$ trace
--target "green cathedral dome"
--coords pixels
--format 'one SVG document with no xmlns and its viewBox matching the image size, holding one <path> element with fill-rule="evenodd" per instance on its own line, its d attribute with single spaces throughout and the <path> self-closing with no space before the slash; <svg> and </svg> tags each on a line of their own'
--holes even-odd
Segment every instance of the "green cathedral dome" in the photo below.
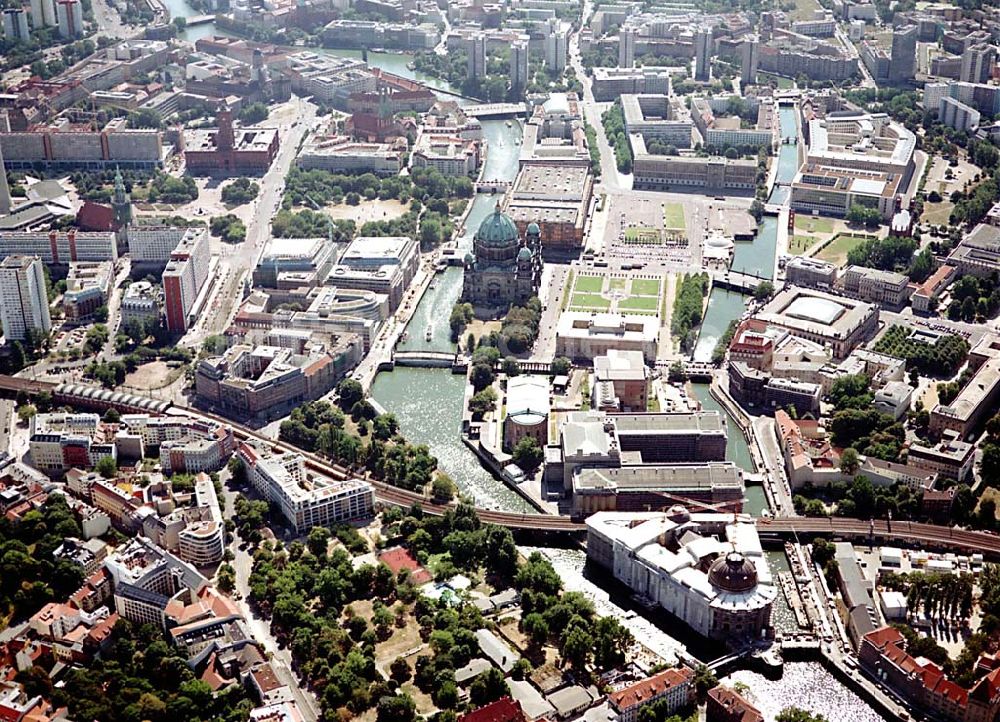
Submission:
<svg viewBox="0 0 1000 722">
<path fill-rule="evenodd" d="M 493 213 L 483 220 L 476 234 L 476 240 L 488 246 L 507 246 L 518 242 L 518 231 L 513 221 L 506 214 L 502 213 L 498 204 Z"/>
</svg>

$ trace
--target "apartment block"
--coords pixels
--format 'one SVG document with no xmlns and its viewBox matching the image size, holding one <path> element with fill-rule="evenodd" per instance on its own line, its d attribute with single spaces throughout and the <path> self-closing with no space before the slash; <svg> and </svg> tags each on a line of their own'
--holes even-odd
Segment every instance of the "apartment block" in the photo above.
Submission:
<svg viewBox="0 0 1000 722">
<path fill-rule="evenodd" d="M 24 340 L 33 335 L 42 336 L 51 330 L 51 321 L 43 267 L 40 258 L 25 256 L 9 256 L 0 263 L 0 315 L 4 337 L 6 341 Z"/>
<path fill-rule="evenodd" d="M 314 526 L 326 526 L 369 517 L 374 512 L 374 491 L 369 483 L 356 479 L 338 481 L 307 475 L 303 457 L 295 454 L 274 454 L 266 447 L 242 443 L 237 452 L 247 472 L 249 482 L 262 497 L 275 504 L 297 533 L 303 533 Z"/>
</svg>

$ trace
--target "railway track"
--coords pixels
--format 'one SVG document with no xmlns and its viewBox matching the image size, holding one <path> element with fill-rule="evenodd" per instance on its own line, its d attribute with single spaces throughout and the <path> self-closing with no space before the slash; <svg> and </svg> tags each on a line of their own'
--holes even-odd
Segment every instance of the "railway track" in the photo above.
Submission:
<svg viewBox="0 0 1000 722">
<path fill-rule="evenodd" d="M 1000 536 L 983 532 L 917 522 L 855 519 L 848 518 L 776 517 L 762 520 L 758 529 L 764 534 L 805 537 L 806 542 L 814 535 L 919 542 L 926 545 L 983 554 L 1000 559 Z M 427 514 L 442 515 L 453 505 L 435 504 L 425 495 L 393 486 L 372 478 L 365 473 L 346 468 L 281 440 L 269 439 L 248 428 L 216 414 L 175 403 L 166 413 L 186 415 L 225 424 L 231 427 L 236 438 L 241 441 L 251 440 L 267 444 L 276 449 L 302 455 L 309 470 L 334 479 L 363 478 L 374 486 L 377 501 L 407 508 L 418 503 Z M 483 521 L 516 529 L 561 532 L 583 532 L 585 525 L 568 517 L 533 513 L 515 513 L 479 508 L 479 516 Z M 0 375 L 0 392 L 54 393 L 60 384 L 50 381 Z M 90 405 L 115 405 L 111 402 L 89 396 L 64 399 Z"/>
</svg>

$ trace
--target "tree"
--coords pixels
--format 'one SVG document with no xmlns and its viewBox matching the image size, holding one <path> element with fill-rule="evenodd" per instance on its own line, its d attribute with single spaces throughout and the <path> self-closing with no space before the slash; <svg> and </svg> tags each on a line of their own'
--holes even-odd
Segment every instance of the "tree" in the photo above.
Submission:
<svg viewBox="0 0 1000 722">
<path fill-rule="evenodd" d="M 353 379 L 343 379 L 338 385 L 337 391 L 341 408 L 346 409 L 350 409 L 364 398 L 364 392 L 363 388 L 359 382 Z"/>
<path fill-rule="evenodd" d="M 573 624 L 563 636 L 562 641 L 562 654 L 565 660 L 578 672 L 584 671 L 591 658 L 594 645 L 594 638 L 581 624 Z"/>
<path fill-rule="evenodd" d="M 414 722 L 416 718 L 416 706 L 412 698 L 406 692 L 394 695 L 388 695 L 381 698 L 377 705 L 377 722 Z"/>
<path fill-rule="evenodd" d="M 469 691 L 469 698 L 473 705 L 480 707 L 509 694 L 509 688 L 503 673 L 497 667 L 491 667 L 476 678 L 470 686 Z"/>
<path fill-rule="evenodd" d="M 707 696 L 708 691 L 718 685 L 718 679 L 714 672 L 705 665 L 699 665 L 695 672 L 695 680 L 696 693 L 699 700 L 704 700 Z"/>
<path fill-rule="evenodd" d="M 259 192 L 259 185 L 246 177 L 241 177 L 228 184 L 222 191 L 221 196 L 222 202 L 232 205 L 239 205 L 247 203 L 256 198 Z"/>
<path fill-rule="evenodd" d="M 229 563 L 224 563 L 219 568 L 217 576 L 217 584 L 222 591 L 226 593 L 231 593 L 235 588 L 236 583 L 235 574 L 235 570 Z"/>
<path fill-rule="evenodd" d="M 95 469 L 103 478 L 110 479 L 117 477 L 117 466 L 115 458 L 111 456 L 104 456 L 99 459 L 95 465 Z"/>
<path fill-rule="evenodd" d="M 761 281 L 758 285 L 754 292 L 754 298 L 759 301 L 763 301 L 768 299 L 774 294 L 774 286 L 772 282 L 768 281 Z"/>
<path fill-rule="evenodd" d="M 331 536 L 329 531 L 326 527 L 316 526 L 309 530 L 307 538 L 307 547 L 311 554 L 320 559 L 326 559 L 328 544 Z"/>
<path fill-rule="evenodd" d="M 398 657 L 390 664 L 390 677 L 400 685 L 408 681 L 412 676 L 409 664 L 404 657 Z"/>
<path fill-rule="evenodd" d="M 556 357 L 552 362 L 550 366 L 550 372 L 553 376 L 566 375 L 572 370 L 572 363 L 570 359 L 566 357 Z"/>
<path fill-rule="evenodd" d="M 818 714 L 811 713 L 801 708 L 795 707 L 789 707 L 782 710 L 776 717 L 776 722 L 828 722 L 826 717 Z"/>
<path fill-rule="evenodd" d="M 503 359 L 501 368 L 502 372 L 509 377 L 513 377 L 520 374 L 520 367 L 516 358 L 508 356 Z"/>
<path fill-rule="evenodd" d="M 441 223 L 435 218 L 429 218 L 422 221 L 420 228 L 421 243 L 425 246 L 435 246 L 441 242 L 443 238 L 443 233 Z"/>
<path fill-rule="evenodd" d="M 512 452 L 512 456 L 515 464 L 526 472 L 532 472 L 540 466 L 544 458 L 544 452 L 534 437 L 529 436 L 525 436 L 516 444 Z"/>
<path fill-rule="evenodd" d="M 853 448 L 850 447 L 846 448 L 841 456 L 840 463 L 840 471 L 846 475 L 852 475 L 859 469 L 859 460 L 857 451 Z"/>
<path fill-rule="evenodd" d="M 490 385 L 474 395 L 470 400 L 469 404 L 469 408 L 473 415 L 480 418 L 488 412 L 494 409 L 498 398 L 495 390 Z"/>
<path fill-rule="evenodd" d="M 550 633 L 549 626 L 543 615 L 537 612 L 533 612 L 523 617 L 521 626 L 523 631 L 534 645 L 541 647 L 548 639 Z"/>
<path fill-rule="evenodd" d="M 495 374 L 492 367 L 483 363 L 475 363 L 470 372 L 470 381 L 477 392 L 482 390 L 492 384 L 495 378 Z"/>
<path fill-rule="evenodd" d="M 269 112 L 267 105 L 260 102 L 256 102 L 242 108 L 238 116 L 240 121 L 246 125 L 252 125 L 262 122 L 268 118 Z"/>
<path fill-rule="evenodd" d="M 435 503 L 442 504 L 447 503 L 453 500 L 457 489 L 455 484 L 451 477 L 440 471 L 432 483 L 432 498 Z"/>
<path fill-rule="evenodd" d="M 375 438 L 384 441 L 392 438 L 399 431 L 399 424 L 394 414 L 389 413 L 380 414 L 373 420 L 373 434 Z"/>
<path fill-rule="evenodd" d="M 865 409 L 870 408 L 874 396 L 869 392 L 870 380 L 863 374 L 855 374 L 840 377 L 835 380 L 830 390 L 830 398 L 837 410 L 854 409 Z"/>
<path fill-rule="evenodd" d="M 34 417 L 37 412 L 37 408 L 32 404 L 26 404 L 19 407 L 17 413 L 20 422 L 26 424 Z"/>
</svg>

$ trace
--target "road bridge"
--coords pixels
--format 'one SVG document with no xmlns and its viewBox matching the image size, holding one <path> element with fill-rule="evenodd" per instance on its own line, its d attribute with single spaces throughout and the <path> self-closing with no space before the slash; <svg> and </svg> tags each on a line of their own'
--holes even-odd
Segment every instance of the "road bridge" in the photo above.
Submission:
<svg viewBox="0 0 1000 722">
<path fill-rule="evenodd" d="M 401 351 L 393 353 L 391 360 L 394 365 L 407 367 L 444 368 L 465 368 L 467 364 L 463 356 L 454 353 L 446 352 L 422 351 Z"/>
<path fill-rule="evenodd" d="M 500 193 L 504 193 L 513 185 L 512 181 L 507 181 L 496 180 L 492 181 L 478 181 L 475 183 L 476 193 L 490 193 L 495 194 Z"/>
<path fill-rule="evenodd" d="M 771 279 L 764 278 L 750 274 L 730 271 L 710 270 L 706 272 L 710 274 L 714 285 L 724 288 L 742 293 L 754 293 L 760 284 Z"/>
<path fill-rule="evenodd" d="M 491 118 L 512 117 L 524 115 L 527 111 L 527 107 L 526 103 L 485 103 L 465 106 L 461 109 L 466 116 L 476 118 Z"/>
</svg>

